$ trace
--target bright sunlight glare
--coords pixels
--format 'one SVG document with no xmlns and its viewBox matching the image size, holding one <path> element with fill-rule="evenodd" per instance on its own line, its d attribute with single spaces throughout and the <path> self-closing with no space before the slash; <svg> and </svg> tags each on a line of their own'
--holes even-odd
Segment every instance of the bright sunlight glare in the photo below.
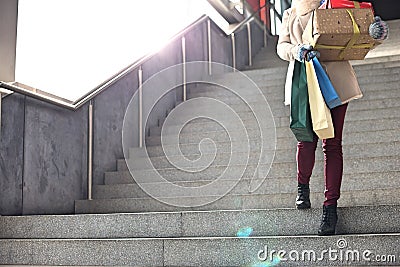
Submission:
<svg viewBox="0 0 400 267">
<path fill-rule="evenodd" d="M 211 6 L 206 0 L 155 0 L 151 1 L 133 0 L 19 0 L 17 52 L 16 67 L 16 81 L 70 100 L 75 100 L 142 56 L 160 49 L 171 37 L 204 14 L 208 15 L 223 28 L 226 22 Z"/>
</svg>

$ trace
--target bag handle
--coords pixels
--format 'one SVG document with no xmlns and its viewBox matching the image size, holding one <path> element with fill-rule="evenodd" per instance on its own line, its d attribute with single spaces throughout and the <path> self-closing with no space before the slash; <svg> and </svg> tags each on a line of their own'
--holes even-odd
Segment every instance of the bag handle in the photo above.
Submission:
<svg viewBox="0 0 400 267">
<path fill-rule="evenodd" d="M 313 37 L 319 33 L 314 33 L 314 22 L 315 10 L 313 10 L 311 16 L 311 34 L 312 38 L 315 38 Z"/>
</svg>

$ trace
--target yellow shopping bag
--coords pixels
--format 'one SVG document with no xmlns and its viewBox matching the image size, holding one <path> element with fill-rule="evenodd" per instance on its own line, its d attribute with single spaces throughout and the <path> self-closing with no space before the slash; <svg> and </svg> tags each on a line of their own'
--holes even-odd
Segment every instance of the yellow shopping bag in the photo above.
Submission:
<svg viewBox="0 0 400 267">
<path fill-rule="evenodd" d="M 324 101 L 319 85 L 318 81 L 314 67 L 313 62 L 309 62 L 305 61 L 306 67 L 307 80 L 308 88 L 309 100 L 313 130 L 320 139 L 326 139 L 334 137 L 334 129 L 332 121 L 331 114 L 329 109 Z"/>
</svg>

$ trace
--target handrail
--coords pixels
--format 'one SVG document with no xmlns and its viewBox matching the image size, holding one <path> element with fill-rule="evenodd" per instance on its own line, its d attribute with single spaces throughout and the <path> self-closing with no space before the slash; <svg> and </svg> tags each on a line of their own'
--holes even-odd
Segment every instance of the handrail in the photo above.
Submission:
<svg viewBox="0 0 400 267">
<path fill-rule="evenodd" d="M 65 108 L 75 110 L 75 106 L 71 103 L 68 102 L 64 100 L 57 99 L 57 98 L 38 93 L 18 86 L 0 81 L 0 88 L 2 88 L 10 90 L 21 94 L 27 96 L 52 104 Z"/>
<path fill-rule="evenodd" d="M 146 61 L 157 54 L 158 50 L 144 56 L 128 66 L 124 68 L 92 90 L 73 102 L 60 99 L 47 95 L 41 94 L 7 82 L 0 81 L 0 88 L 7 89 L 51 104 L 72 110 L 77 110 L 98 95 L 121 78 L 134 69 L 138 67 Z M 256 10 L 252 14 L 237 25 L 229 32 L 222 31 L 228 36 L 239 30 L 250 21 L 254 20 L 254 16 L 262 9 L 270 5 L 280 20 L 282 19 L 281 15 L 276 10 L 274 4 L 269 1 L 267 3 Z M 201 17 L 173 36 L 166 44 L 167 45 L 183 35 L 201 23 L 211 18 L 206 15 L 202 15 Z"/>
<path fill-rule="evenodd" d="M 255 15 L 262 9 L 266 7 L 266 4 L 259 8 L 255 11 L 249 16 L 239 23 L 233 28 L 232 29 L 229 33 L 226 34 L 229 35 L 241 29 L 245 25 L 249 22 L 253 20 Z"/>
</svg>

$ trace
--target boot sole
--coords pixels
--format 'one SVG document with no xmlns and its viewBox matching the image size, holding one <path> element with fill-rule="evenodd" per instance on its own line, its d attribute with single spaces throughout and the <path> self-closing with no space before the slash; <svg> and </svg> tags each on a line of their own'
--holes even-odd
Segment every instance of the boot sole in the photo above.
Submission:
<svg viewBox="0 0 400 267">
<path fill-rule="evenodd" d="M 310 209 L 311 208 L 311 204 L 307 205 L 308 204 L 303 204 L 297 205 L 296 203 L 296 208 L 300 210 L 305 209 Z"/>
<path fill-rule="evenodd" d="M 335 235 L 335 232 L 330 232 L 326 233 L 318 233 L 318 236 L 330 236 Z"/>
</svg>

